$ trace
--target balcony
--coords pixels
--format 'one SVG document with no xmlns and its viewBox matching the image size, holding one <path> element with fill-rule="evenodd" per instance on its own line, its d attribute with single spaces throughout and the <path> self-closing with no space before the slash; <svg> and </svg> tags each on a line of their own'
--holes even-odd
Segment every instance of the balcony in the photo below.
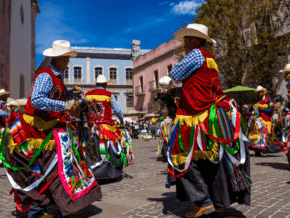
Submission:
<svg viewBox="0 0 290 218">
<path fill-rule="evenodd" d="M 64 84 L 69 84 L 70 83 L 69 78 L 66 78 L 63 80 Z"/>
<path fill-rule="evenodd" d="M 136 86 L 135 89 L 135 95 L 138 96 L 142 96 L 146 94 L 142 91 L 144 90 L 141 90 L 141 86 Z"/>
<path fill-rule="evenodd" d="M 84 82 L 84 80 L 82 79 L 74 79 L 73 82 L 73 84 L 83 84 Z"/>
<path fill-rule="evenodd" d="M 130 79 L 126 80 L 125 81 L 125 85 L 133 85 L 133 83 L 131 79 L 129 80 Z"/>
<path fill-rule="evenodd" d="M 131 107 L 126 106 L 125 113 L 127 113 L 134 110 L 133 106 Z"/>
<path fill-rule="evenodd" d="M 109 81 L 111 85 L 118 85 L 118 80 L 116 79 L 110 79 Z"/>
<path fill-rule="evenodd" d="M 161 91 L 161 87 L 160 89 L 157 84 L 156 85 L 156 81 L 150 81 L 149 84 L 149 89 L 148 90 L 152 93 Z M 157 87 L 155 86 L 157 85 Z"/>
</svg>

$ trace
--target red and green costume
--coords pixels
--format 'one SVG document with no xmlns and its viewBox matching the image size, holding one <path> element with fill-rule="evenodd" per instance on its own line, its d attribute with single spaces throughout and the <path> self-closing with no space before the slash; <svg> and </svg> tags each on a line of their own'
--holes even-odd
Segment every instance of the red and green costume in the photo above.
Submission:
<svg viewBox="0 0 290 218">
<path fill-rule="evenodd" d="M 31 105 L 31 98 L 32 89 L 30 95 L 24 109 L 24 114 L 13 113 L 9 116 L 5 133 L 1 145 L 0 152 L 0 156 L 6 168 L 7 175 L 12 186 L 18 210 L 22 211 L 21 205 L 37 205 L 56 204 L 64 217 L 85 207 L 95 201 L 101 198 L 101 191 L 92 173 L 88 168 L 83 158 L 82 160 L 76 146 L 70 139 L 72 136 L 71 132 L 73 129 L 68 119 L 67 121 L 60 111 L 56 112 L 52 111 L 42 111 L 36 108 Z M 52 80 L 53 86 L 48 96 L 48 98 L 60 101 L 66 101 L 64 85 L 60 78 L 56 76 L 51 69 L 47 67 L 42 69 L 34 78 L 43 73 L 48 73 Z"/>
<path fill-rule="evenodd" d="M 100 111 L 98 115 L 91 113 L 89 120 L 91 131 L 91 136 L 93 139 L 96 152 L 96 157 L 89 156 L 89 151 L 87 157 L 88 163 L 92 170 L 97 180 L 117 178 L 117 177 L 121 176 L 123 165 L 127 165 L 127 160 L 126 155 L 122 152 L 121 137 L 118 131 L 117 127 L 112 119 L 112 115 L 111 98 L 112 93 L 104 89 L 94 89 L 86 93 L 86 99 L 93 100 L 94 103 L 100 105 Z"/>
<path fill-rule="evenodd" d="M 204 201 L 210 198 L 216 207 L 230 207 L 230 204 L 240 198 L 245 204 L 249 204 L 249 200 L 251 181 L 249 177 L 249 156 L 247 148 L 244 144 L 242 126 L 244 124 L 238 111 L 236 103 L 225 95 L 221 87 L 218 68 L 213 56 L 205 49 L 200 48 L 199 50 L 205 58 L 202 65 L 191 73 L 183 82 L 180 104 L 177 110 L 175 121 L 176 126 L 170 138 L 169 164 L 168 173 L 177 178 L 177 198 L 182 201 Z M 235 200 L 230 197 L 235 196 Z"/>
</svg>

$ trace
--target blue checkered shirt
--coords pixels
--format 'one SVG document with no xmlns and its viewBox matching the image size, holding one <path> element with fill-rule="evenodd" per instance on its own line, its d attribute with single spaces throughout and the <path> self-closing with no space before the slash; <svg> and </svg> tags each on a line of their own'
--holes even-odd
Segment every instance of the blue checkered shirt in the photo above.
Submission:
<svg viewBox="0 0 290 218">
<path fill-rule="evenodd" d="M 2 110 L 1 106 L 2 106 L 3 103 L 6 109 L 7 107 L 4 101 L 2 100 L 0 100 L 0 116 L 7 116 L 8 118 L 8 113 Z"/>
<path fill-rule="evenodd" d="M 112 93 L 111 97 L 112 101 L 111 102 L 111 106 L 113 110 L 121 122 L 122 122 L 123 118 L 123 117 L 120 106 L 119 105 L 117 102 L 117 101 L 114 95 Z M 102 87 L 97 87 L 94 89 L 105 89 Z"/>
<path fill-rule="evenodd" d="M 67 104 L 66 102 L 52 99 L 49 99 L 48 97 L 53 85 L 52 79 L 48 73 L 42 73 L 35 78 L 31 99 L 31 105 L 36 108 L 40 110 L 49 111 L 54 111 L 56 112 L 61 111 L 65 111 Z M 66 98 L 66 100 L 71 100 L 75 96 L 72 89 L 69 92 L 65 86 Z M 54 66 L 50 64 L 49 66 L 55 75 L 63 80 L 61 72 L 58 71 Z"/>
<path fill-rule="evenodd" d="M 173 69 L 170 71 L 169 75 L 173 80 L 178 81 L 182 81 L 187 78 L 190 74 L 201 66 L 205 60 L 204 56 L 200 50 L 198 49 L 193 49 L 193 50 L 189 52 L 185 58 L 180 62 L 175 64 Z"/>
</svg>

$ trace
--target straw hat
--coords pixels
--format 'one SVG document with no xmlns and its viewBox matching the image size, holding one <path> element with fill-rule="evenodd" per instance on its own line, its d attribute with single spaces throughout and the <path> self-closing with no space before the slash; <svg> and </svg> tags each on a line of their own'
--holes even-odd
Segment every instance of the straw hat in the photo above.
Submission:
<svg viewBox="0 0 290 218">
<path fill-rule="evenodd" d="M 257 92 L 264 91 L 265 95 L 267 91 L 267 89 L 262 87 L 263 86 L 257 86 L 256 90 L 254 91 Z"/>
<path fill-rule="evenodd" d="M 285 73 L 290 73 L 290 64 L 287 64 L 282 72 Z"/>
<path fill-rule="evenodd" d="M 186 28 L 183 28 L 178 31 L 175 35 L 175 39 L 180 41 L 184 41 L 184 37 L 187 36 L 197 37 L 199 38 L 206 39 L 207 42 L 216 43 L 216 41 L 208 36 L 208 27 L 205 27 L 207 26 L 200 24 L 196 24 L 196 23 L 194 24 L 188 24 Z"/>
<path fill-rule="evenodd" d="M 108 82 L 106 78 L 104 75 L 98 75 L 96 82 L 97 83 L 105 83 L 109 84 L 109 80 Z"/>
<path fill-rule="evenodd" d="M 77 56 L 77 52 L 75 51 L 71 51 L 70 43 L 67 41 L 61 40 L 57 40 L 53 42 L 52 48 L 46 49 L 43 53 L 43 55 L 50 57 L 66 56 L 75 57 Z"/>
<path fill-rule="evenodd" d="M 9 106 L 14 106 L 18 107 L 19 106 L 19 102 L 16 101 L 16 100 L 12 100 L 6 105 Z"/>
<path fill-rule="evenodd" d="M 172 85 L 173 82 L 171 78 L 167 76 L 162 77 L 159 81 L 159 86 L 164 89 L 171 89 Z"/>
<path fill-rule="evenodd" d="M 10 92 L 6 92 L 5 89 L 1 89 L 0 92 L 0 96 L 4 95 L 8 95 L 9 93 Z"/>
</svg>

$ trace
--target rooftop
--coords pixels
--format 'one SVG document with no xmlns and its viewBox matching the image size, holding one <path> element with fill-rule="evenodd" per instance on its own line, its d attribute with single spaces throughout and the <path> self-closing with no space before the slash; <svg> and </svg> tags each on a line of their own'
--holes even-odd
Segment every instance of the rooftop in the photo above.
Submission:
<svg viewBox="0 0 290 218">
<path fill-rule="evenodd" d="M 72 50 L 75 50 L 80 53 L 102 53 L 119 54 L 131 54 L 132 52 L 132 50 L 131 49 L 117 48 L 106 48 L 88 47 L 71 47 Z M 141 49 L 140 51 L 141 55 L 142 55 L 150 51 L 151 50 L 145 49 Z"/>
</svg>

